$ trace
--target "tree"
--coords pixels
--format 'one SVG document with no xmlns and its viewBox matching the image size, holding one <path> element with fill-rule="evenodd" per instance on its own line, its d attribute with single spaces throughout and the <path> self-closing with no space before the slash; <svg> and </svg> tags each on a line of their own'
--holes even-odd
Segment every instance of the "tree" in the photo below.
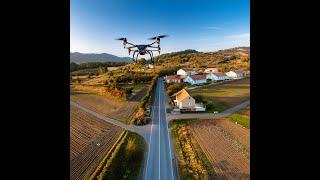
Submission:
<svg viewBox="0 0 320 180">
<path fill-rule="evenodd" d="M 79 65 L 73 62 L 71 62 L 70 65 L 70 72 L 71 72 L 75 71 L 79 69 Z"/>
<path fill-rule="evenodd" d="M 101 74 L 103 74 L 107 72 L 107 68 L 102 66 L 101 65 L 98 69 L 98 73 Z"/>
<path fill-rule="evenodd" d="M 203 102 L 203 95 L 199 94 L 198 94 L 194 96 L 195 101 L 198 103 Z"/>
<path fill-rule="evenodd" d="M 138 64 L 145 65 L 147 62 L 145 58 L 142 58 L 138 60 Z"/>
</svg>

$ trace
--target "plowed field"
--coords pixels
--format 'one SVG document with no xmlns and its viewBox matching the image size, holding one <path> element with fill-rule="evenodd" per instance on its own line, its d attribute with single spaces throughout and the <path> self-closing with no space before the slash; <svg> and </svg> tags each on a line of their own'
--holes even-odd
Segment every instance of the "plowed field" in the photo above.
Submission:
<svg viewBox="0 0 320 180">
<path fill-rule="evenodd" d="M 113 146 L 123 131 L 123 129 L 106 122 L 95 117 L 91 115 L 82 110 L 71 105 L 70 108 L 70 176 L 72 180 L 81 179 L 87 179 L 93 172 L 103 158 Z"/>
</svg>

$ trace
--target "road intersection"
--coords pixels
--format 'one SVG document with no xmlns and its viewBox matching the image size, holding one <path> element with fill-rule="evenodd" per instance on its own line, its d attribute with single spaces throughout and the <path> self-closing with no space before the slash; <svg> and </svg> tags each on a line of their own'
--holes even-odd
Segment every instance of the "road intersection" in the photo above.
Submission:
<svg viewBox="0 0 320 180">
<path fill-rule="evenodd" d="M 246 107 L 250 104 L 249 100 L 242 103 L 223 112 L 215 114 L 212 113 L 182 114 L 177 115 L 167 114 L 166 110 L 167 96 L 165 92 L 163 80 L 162 78 L 158 78 L 156 86 L 151 114 L 151 124 L 143 126 L 137 126 L 133 125 L 125 124 L 109 117 L 100 114 L 78 103 L 71 101 L 70 100 L 70 104 L 79 108 L 103 120 L 132 132 L 136 132 L 144 138 L 148 146 L 146 156 L 145 165 L 143 173 L 143 179 L 147 180 L 151 179 L 154 180 L 163 179 L 170 180 L 177 179 L 174 169 L 175 165 L 173 159 L 174 156 L 172 147 L 171 137 L 170 133 L 168 129 L 168 121 L 175 119 L 184 119 L 193 118 L 206 119 L 219 118 L 227 116 L 234 112 Z"/>
</svg>

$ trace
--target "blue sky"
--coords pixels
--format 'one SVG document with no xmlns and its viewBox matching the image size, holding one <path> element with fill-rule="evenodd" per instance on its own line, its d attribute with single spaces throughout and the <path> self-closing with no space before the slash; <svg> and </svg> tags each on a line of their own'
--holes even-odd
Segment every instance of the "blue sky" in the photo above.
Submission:
<svg viewBox="0 0 320 180">
<path fill-rule="evenodd" d="M 95 53 L 110 53 L 119 56 L 128 56 L 128 52 L 124 49 L 121 42 L 114 39 L 120 37 L 127 37 L 129 42 L 140 44 L 152 42 L 146 39 L 155 35 L 168 34 L 169 36 L 161 41 L 162 53 L 178 51 L 188 49 L 193 49 L 206 52 L 211 51 L 239 46 L 250 46 L 250 0 L 245 0 L 156 0 L 71 0 L 70 29 L 70 52 Z"/>
</svg>

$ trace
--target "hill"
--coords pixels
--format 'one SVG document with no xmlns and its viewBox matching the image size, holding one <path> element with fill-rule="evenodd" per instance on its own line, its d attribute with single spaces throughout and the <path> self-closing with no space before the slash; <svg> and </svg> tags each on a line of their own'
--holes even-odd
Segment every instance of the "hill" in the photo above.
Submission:
<svg viewBox="0 0 320 180">
<path fill-rule="evenodd" d="M 131 61 L 131 58 L 129 57 L 119 57 L 111 54 L 105 53 L 98 54 L 96 53 L 84 53 L 74 52 L 70 52 L 70 62 L 74 62 L 80 64 L 78 63 L 93 62 L 127 62 Z"/>
<path fill-rule="evenodd" d="M 172 66 L 197 68 L 211 66 L 216 66 L 219 70 L 223 72 L 228 71 L 234 69 L 242 69 L 246 71 L 250 70 L 250 47 L 236 47 L 234 48 L 226 49 L 213 52 L 200 52 L 193 50 L 188 50 L 170 53 L 165 54 L 155 57 L 155 63 L 158 65 L 168 66 L 168 67 Z"/>
</svg>

